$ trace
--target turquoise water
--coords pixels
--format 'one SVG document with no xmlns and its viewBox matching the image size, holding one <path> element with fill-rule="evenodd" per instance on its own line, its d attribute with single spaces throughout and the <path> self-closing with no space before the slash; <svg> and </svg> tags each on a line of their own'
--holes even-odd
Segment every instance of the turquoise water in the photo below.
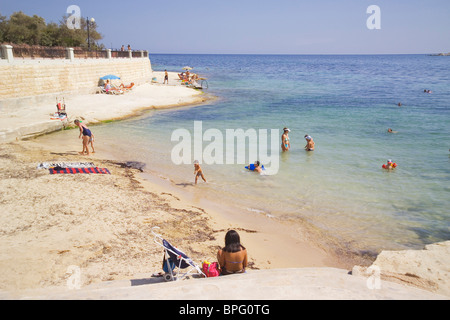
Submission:
<svg viewBox="0 0 450 320">
<path fill-rule="evenodd" d="M 179 71 L 186 65 L 193 66 L 195 71 L 208 78 L 209 92 L 220 97 L 217 102 L 199 107 L 150 112 L 141 118 L 95 127 L 96 139 L 130 160 L 146 161 L 148 169 L 172 180 L 178 188 L 201 190 L 203 196 L 223 204 L 232 205 L 243 214 L 258 212 L 277 219 L 293 221 L 306 221 L 351 251 L 411 248 L 418 248 L 426 244 L 450 239 L 450 71 L 450 57 L 436 57 L 424 55 L 340 56 L 237 55 L 151 55 L 153 70 Z M 182 127 L 193 133 L 194 121 L 202 121 L 203 131 L 212 128 L 218 129 L 225 135 L 225 129 L 275 129 L 290 128 L 291 151 L 279 154 L 280 167 L 276 175 L 262 176 L 246 171 L 241 164 L 202 165 L 208 184 L 193 185 L 193 164 L 174 165 L 171 160 L 171 150 L 177 143 L 171 141 L 172 131 Z M 304 134 L 310 134 L 317 145 L 313 153 L 304 151 Z M 381 165 L 391 158 L 399 167 L 393 171 L 382 170 Z M 398 133 L 386 133 L 390 127 Z M 431 94 L 423 93 L 424 89 L 432 90 Z"/>
</svg>

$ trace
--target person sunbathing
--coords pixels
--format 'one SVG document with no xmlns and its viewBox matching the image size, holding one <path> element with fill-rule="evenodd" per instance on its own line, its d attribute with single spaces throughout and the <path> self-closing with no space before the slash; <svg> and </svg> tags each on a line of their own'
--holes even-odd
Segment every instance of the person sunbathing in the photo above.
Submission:
<svg viewBox="0 0 450 320">
<path fill-rule="evenodd" d="M 133 88 L 134 84 L 132 81 L 131 84 L 126 86 L 122 83 L 119 87 L 120 88 L 126 89 L 130 89 Z"/>
</svg>

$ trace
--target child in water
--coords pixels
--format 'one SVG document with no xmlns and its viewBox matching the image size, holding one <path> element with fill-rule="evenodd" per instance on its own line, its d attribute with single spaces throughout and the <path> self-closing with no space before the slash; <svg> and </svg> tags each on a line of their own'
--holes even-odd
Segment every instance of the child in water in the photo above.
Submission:
<svg viewBox="0 0 450 320">
<path fill-rule="evenodd" d="M 194 163 L 194 170 L 195 180 L 195 184 L 197 184 L 198 178 L 200 175 L 205 182 L 207 182 L 203 174 L 201 166 L 199 164 L 198 160 L 195 160 Z"/>
<path fill-rule="evenodd" d="M 383 164 L 382 167 L 383 169 L 392 170 L 397 167 L 397 164 L 393 162 L 389 159 L 388 161 L 387 159 L 387 164 Z"/>
</svg>

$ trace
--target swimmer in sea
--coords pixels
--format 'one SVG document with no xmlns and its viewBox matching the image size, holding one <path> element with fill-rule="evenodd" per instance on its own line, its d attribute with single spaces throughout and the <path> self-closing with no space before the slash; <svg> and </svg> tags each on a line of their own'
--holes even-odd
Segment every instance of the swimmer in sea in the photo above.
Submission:
<svg viewBox="0 0 450 320">
<path fill-rule="evenodd" d="M 205 181 L 203 182 L 207 182 L 203 174 L 201 166 L 199 164 L 198 160 L 195 160 L 194 163 L 194 170 L 195 180 L 195 184 L 197 184 L 198 177 L 201 176 L 201 178 Z"/>
<path fill-rule="evenodd" d="M 254 166 L 254 170 L 252 171 L 255 171 L 261 174 L 262 172 L 263 174 L 263 170 L 262 168 L 259 161 L 255 161 Z M 249 167 L 250 169 L 250 166 Z"/>
<path fill-rule="evenodd" d="M 307 142 L 306 146 L 305 147 L 306 151 L 314 151 L 315 143 L 312 138 L 311 136 L 307 135 L 304 136 L 304 137 Z"/>
<path fill-rule="evenodd" d="M 282 144 L 281 145 L 283 152 L 286 151 L 288 151 L 290 148 L 290 143 L 288 134 L 290 131 L 291 130 L 285 127 L 283 130 L 285 131 L 281 137 Z"/>
<path fill-rule="evenodd" d="M 395 169 L 397 166 L 397 164 L 393 162 L 389 159 L 388 161 L 387 159 L 387 164 L 383 164 L 382 168 L 384 169 L 391 170 Z"/>
<path fill-rule="evenodd" d="M 83 139 L 82 144 L 83 144 L 83 148 L 82 152 L 79 152 L 79 154 L 84 155 L 90 155 L 88 144 L 92 142 L 93 136 L 92 132 L 90 130 L 86 125 L 82 124 L 79 120 L 75 120 L 74 123 L 79 127 L 80 131 L 79 137 L 80 139 L 82 138 Z M 93 144 L 92 147 L 93 149 Z"/>
</svg>

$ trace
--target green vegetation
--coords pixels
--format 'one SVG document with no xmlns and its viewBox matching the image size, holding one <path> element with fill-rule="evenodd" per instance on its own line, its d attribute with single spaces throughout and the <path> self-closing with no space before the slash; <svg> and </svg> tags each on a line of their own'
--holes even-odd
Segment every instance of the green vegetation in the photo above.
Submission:
<svg viewBox="0 0 450 320">
<path fill-rule="evenodd" d="M 47 24 L 43 18 L 36 15 L 29 16 L 20 11 L 14 13 L 8 18 L 0 14 L 0 43 L 23 44 L 31 45 L 50 46 L 77 47 L 88 48 L 87 38 L 88 40 L 87 23 L 85 19 L 81 19 L 80 29 L 69 29 L 66 24 L 67 17 L 63 17 L 59 24 L 51 22 Z M 97 24 L 91 21 L 89 34 L 90 36 L 91 47 L 93 50 L 100 49 L 104 49 L 104 45 L 97 42 L 102 39 L 102 35 L 97 30 Z"/>
</svg>

